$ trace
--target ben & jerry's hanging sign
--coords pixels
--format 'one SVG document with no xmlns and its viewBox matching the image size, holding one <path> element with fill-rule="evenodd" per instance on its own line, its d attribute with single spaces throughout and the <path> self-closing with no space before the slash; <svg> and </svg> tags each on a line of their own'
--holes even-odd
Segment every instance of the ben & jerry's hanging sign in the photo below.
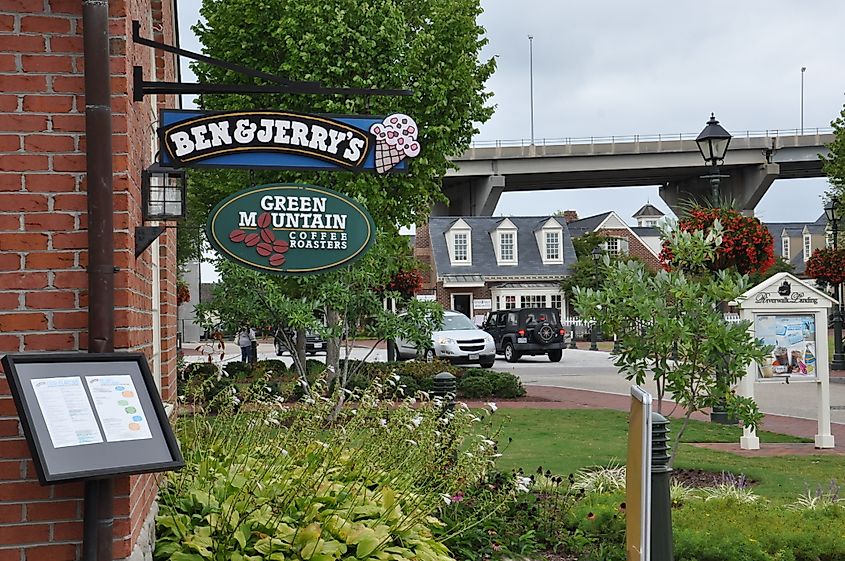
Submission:
<svg viewBox="0 0 845 561">
<path fill-rule="evenodd" d="M 166 110 L 162 111 L 162 125 L 159 130 L 161 141 L 161 164 L 174 166 L 316 170 L 374 171 L 379 174 L 407 170 L 407 160 L 420 154 L 417 125 L 411 117 L 397 113 L 384 118 L 368 116 L 336 116 L 314 115 L 285 111 L 257 111 L 213 112 Z"/>
<path fill-rule="evenodd" d="M 275 184 L 256 187 L 238 192 L 221 201 L 211 212 L 207 226 L 208 240 L 223 256 L 240 265 L 264 272 L 287 275 L 298 275 L 320 273 L 350 264 L 359 258 L 368 250 L 375 240 L 375 224 L 367 210 L 356 201 L 342 194 L 323 187 L 298 184 Z"/>
</svg>

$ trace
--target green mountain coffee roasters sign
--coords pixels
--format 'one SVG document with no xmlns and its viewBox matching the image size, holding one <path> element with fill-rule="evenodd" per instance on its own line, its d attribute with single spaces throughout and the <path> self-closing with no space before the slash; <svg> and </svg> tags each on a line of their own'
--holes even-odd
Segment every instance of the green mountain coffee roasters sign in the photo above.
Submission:
<svg viewBox="0 0 845 561">
<path fill-rule="evenodd" d="M 342 194 L 323 187 L 299 184 L 271 184 L 252 188 L 238 192 L 221 201 L 211 212 L 207 226 L 208 240 L 222 255 L 240 265 L 264 272 L 279 274 L 300 275 L 324 272 L 352 263 L 367 251 L 375 240 L 375 224 L 367 210 L 356 201 Z"/>
</svg>

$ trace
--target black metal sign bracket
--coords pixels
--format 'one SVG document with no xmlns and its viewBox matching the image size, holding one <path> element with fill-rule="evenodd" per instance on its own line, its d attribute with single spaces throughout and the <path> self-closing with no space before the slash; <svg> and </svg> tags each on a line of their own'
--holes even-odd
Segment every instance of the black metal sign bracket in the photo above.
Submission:
<svg viewBox="0 0 845 561">
<path fill-rule="evenodd" d="M 134 66 L 133 73 L 134 89 L 134 101 L 142 101 L 145 95 L 156 94 L 225 94 L 229 93 L 252 94 L 264 93 L 268 94 L 281 93 L 326 95 L 403 96 L 412 95 L 412 90 L 402 89 L 385 89 L 326 87 L 316 81 L 296 81 L 211 57 L 141 37 L 140 32 L 140 22 L 133 20 L 133 43 L 171 53 L 216 66 L 247 76 L 271 82 L 273 85 L 243 84 L 210 84 L 144 81 L 142 66 Z"/>
</svg>

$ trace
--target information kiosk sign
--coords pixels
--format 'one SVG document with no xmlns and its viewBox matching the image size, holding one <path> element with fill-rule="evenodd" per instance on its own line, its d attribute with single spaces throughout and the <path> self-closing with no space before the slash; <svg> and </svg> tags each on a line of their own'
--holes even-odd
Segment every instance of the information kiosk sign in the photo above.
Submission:
<svg viewBox="0 0 845 561">
<path fill-rule="evenodd" d="M 6 354 L 2 362 L 34 462 L 40 482 L 46 484 L 75 480 L 178 469 L 185 465 L 144 355 L 136 353 L 73 354 Z"/>
</svg>

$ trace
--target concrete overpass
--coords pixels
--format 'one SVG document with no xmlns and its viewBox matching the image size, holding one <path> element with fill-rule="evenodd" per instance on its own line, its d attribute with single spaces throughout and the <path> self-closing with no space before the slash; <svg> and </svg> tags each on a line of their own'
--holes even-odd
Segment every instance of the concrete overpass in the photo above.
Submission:
<svg viewBox="0 0 845 561">
<path fill-rule="evenodd" d="M 498 141 L 474 144 L 464 155 L 452 159 L 459 169 L 449 171 L 443 181 L 443 191 L 449 200 L 449 204 L 437 204 L 433 210 L 433 215 L 492 215 L 502 192 L 659 185 L 661 198 L 676 212 L 683 201 L 691 199 L 701 200 L 710 193 L 710 182 L 700 177 L 709 173 L 695 142 L 696 133 L 688 134 L 555 140 L 536 143 Z M 829 154 L 826 145 L 835 139 L 831 129 L 805 129 L 801 131 L 767 131 L 735 133 L 720 173 L 727 176 L 721 179 L 720 194 L 735 200 L 743 211 L 752 211 L 775 179 L 823 177 L 820 154 Z"/>
</svg>

